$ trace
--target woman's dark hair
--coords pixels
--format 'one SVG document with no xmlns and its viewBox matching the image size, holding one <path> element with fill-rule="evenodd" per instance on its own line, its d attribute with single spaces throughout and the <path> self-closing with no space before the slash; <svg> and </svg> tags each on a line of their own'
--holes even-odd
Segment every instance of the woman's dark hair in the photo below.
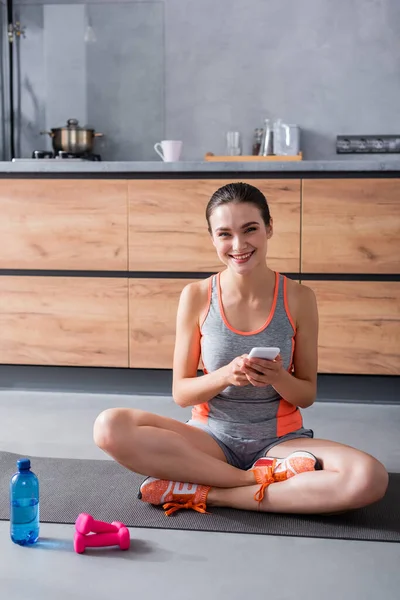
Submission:
<svg viewBox="0 0 400 600">
<path fill-rule="evenodd" d="M 210 217 L 216 208 L 223 205 L 228 204 L 232 202 L 237 204 L 242 203 L 247 203 L 252 204 L 258 208 L 266 227 L 270 225 L 270 221 L 271 217 L 267 201 L 263 193 L 257 188 L 247 183 L 237 182 L 239 183 L 230 183 L 218 189 L 212 196 L 206 208 L 206 217 L 210 234 L 211 232 Z"/>
</svg>

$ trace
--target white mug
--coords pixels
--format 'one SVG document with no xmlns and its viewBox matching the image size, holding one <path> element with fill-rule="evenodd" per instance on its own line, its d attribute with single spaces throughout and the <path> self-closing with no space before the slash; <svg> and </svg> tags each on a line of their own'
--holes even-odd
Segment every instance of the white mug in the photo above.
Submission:
<svg viewBox="0 0 400 600">
<path fill-rule="evenodd" d="M 166 162 L 170 162 L 179 161 L 180 156 L 182 148 L 182 141 L 176 141 L 166 140 L 159 143 L 154 144 L 154 148 L 158 155 Z M 160 146 L 161 150 L 158 150 Z"/>
</svg>

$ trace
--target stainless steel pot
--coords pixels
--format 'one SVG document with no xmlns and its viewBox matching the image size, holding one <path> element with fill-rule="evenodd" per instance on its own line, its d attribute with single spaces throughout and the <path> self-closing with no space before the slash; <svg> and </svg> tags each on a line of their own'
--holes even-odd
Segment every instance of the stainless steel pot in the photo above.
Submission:
<svg viewBox="0 0 400 600">
<path fill-rule="evenodd" d="M 95 130 L 90 128 L 80 127 L 77 119 L 68 119 L 66 127 L 52 128 L 51 131 L 45 131 L 39 132 L 43 135 L 49 135 L 52 139 L 53 150 L 56 152 L 63 151 L 80 155 L 92 153 L 93 149 L 94 138 L 103 136 L 103 133 L 95 133 Z"/>
</svg>

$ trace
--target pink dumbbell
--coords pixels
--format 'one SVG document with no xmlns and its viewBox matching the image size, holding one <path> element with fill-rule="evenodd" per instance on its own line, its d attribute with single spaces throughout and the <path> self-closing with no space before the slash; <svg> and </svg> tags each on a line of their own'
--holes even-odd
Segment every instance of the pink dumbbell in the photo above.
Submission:
<svg viewBox="0 0 400 600">
<path fill-rule="evenodd" d="M 84 513 L 80 513 L 75 523 L 76 531 L 84 535 L 92 532 L 97 533 L 108 533 L 112 532 L 117 533 L 120 526 L 124 526 L 123 524 L 118 522 L 118 527 L 116 522 L 111 523 L 95 520 L 90 514 Z"/>
<path fill-rule="evenodd" d="M 117 529 L 118 530 L 123 527 L 126 527 L 124 523 L 116 521 L 114 521 L 110 524 L 116 527 Z"/>
<path fill-rule="evenodd" d="M 74 550 L 78 553 L 83 553 L 87 547 L 102 547 L 118 545 L 122 551 L 130 548 L 130 537 L 128 529 L 123 525 L 117 532 L 99 533 L 95 534 L 85 535 L 76 531 L 74 537 Z"/>
</svg>

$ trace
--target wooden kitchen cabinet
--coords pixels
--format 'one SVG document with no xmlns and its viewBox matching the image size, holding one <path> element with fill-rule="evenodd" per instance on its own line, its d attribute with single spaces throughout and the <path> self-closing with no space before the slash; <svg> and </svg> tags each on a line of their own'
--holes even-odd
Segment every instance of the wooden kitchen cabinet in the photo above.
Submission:
<svg viewBox="0 0 400 600">
<path fill-rule="evenodd" d="M 143 368 L 171 368 L 175 338 L 176 313 L 181 290 L 191 279 L 172 278 L 174 272 L 186 272 L 186 276 L 218 271 L 222 268 L 207 230 L 205 208 L 214 191 L 234 179 L 135 179 L 0 179 L 0 269 L 20 269 L 28 272 L 23 276 L 0 275 L 0 364 L 68 365 Z M 400 273 L 400 179 L 247 179 L 267 196 L 274 223 L 274 234 L 268 245 L 268 264 L 272 269 L 288 273 L 338 273 L 350 280 L 352 274 L 387 274 L 395 276 Z M 323 281 L 319 275 L 316 281 L 302 281 L 316 292 L 320 316 L 319 369 L 320 373 L 400 374 L 400 283 L 369 281 Z M 84 277 L 37 276 L 37 271 L 95 271 Z M 119 278 L 119 271 L 151 272 L 154 278 Z M 110 271 L 111 278 L 98 277 L 100 271 Z"/>
<path fill-rule="evenodd" d="M 127 270 L 127 181 L 120 180 L 64 180 L 0 179 L 0 237 L 1 241 L 0 268 L 7 269 L 107 270 Z"/>
<path fill-rule="evenodd" d="M 175 342 L 176 318 L 179 299 L 182 289 L 193 280 L 185 279 L 155 279 L 129 279 L 129 290 L 130 368 L 163 368 L 168 369 L 172 368 L 174 346 Z"/>
<path fill-rule="evenodd" d="M 319 373 L 400 375 L 400 282 L 303 281 L 305 285 L 312 288 L 316 293 L 319 315 Z"/>
<path fill-rule="evenodd" d="M 231 178 L 229 180 L 193 179 L 159 180 L 129 180 L 129 267 L 130 271 L 195 272 L 216 272 L 222 268 L 207 230 L 205 215 L 206 206 L 213 193 L 220 187 L 235 180 Z M 274 234 L 269 243 L 268 254 L 268 263 L 271 268 L 284 272 L 298 272 L 300 265 L 300 180 L 269 180 L 261 179 L 247 181 L 262 190 L 269 203 L 271 214 L 274 220 Z"/>
<path fill-rule="evenodd" d="M 302 252 L 301 271 L 305 273 L 343 273 L 396 274 L 400 273 L 400 179 L 359 179 L 307 179 L 302 182 Z"/>
<path fill-rule="evenodd" d="M 11 364 L 128 367 L 128 284 L 126 279 L 110 278 L 3 276 L 0 279 L 0 363 Z"/>
</svg>

